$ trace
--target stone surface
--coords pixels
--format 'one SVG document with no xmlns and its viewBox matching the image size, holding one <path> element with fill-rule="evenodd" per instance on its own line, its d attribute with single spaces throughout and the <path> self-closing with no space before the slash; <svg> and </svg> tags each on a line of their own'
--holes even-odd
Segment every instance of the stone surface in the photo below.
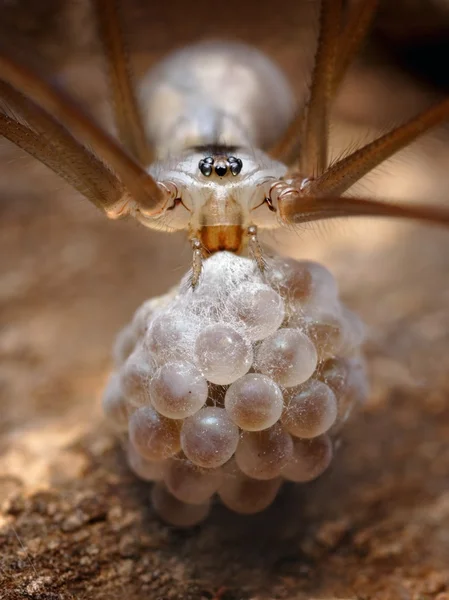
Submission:
<svg viewBox="0 0 449 600">
<path fill-rule="evenodd" d="M 0 405 L 3 411 L 0 423 L 0 598 L 7 600 L 114 600 L 125 596 L 130 600 L 247 600 L 251 599 L 444 600 L 449 593 L 449 454 L 447 441 L 449 436 L 449 236 L 445 231 L 416 226 L 356 221 L 296 235 L 270 238 L 298 256 L 322 260 L 337 275 L 345 300 L 370 326 L 366 349 L 373 388 L 366 409 L 345 427 L 345 435 L 331 472 L 307 487 L 287 487 L 269 511 L 253 517 L 231 515 L 224 507 L 214 507 L 210 520 L 188 532 L 162 526 L 149 507 L 149 485 L 138 481 L 127 468 L 124 451 L 102 422 L 100 394 L 112 364 L 110 354 L 115 335 L 145 298 L 164 293 L 187 268 L 190 252 L 182 237 L 148 232 L 131 222 L 109 222 L 45 170 L 2 143 L 0 150 Z M 172 45 L 210 35 L 233 33 L 266 49 L 282 63 L 293 81 L 305 56 L 312 56 L 297 44 L 310 39 L 313 32 L 301 30 L 303 20 L 293 1 L 275 13 L 271 2 L 263 0 L 256 13 L 244 4 L 232 2 L 205 32 L 204 17 L 188 19 L 170 3 L 158 5 L 154 15 L 134 1 L 127 24 L 136 29 L 135 46 L 138 71 L 167 50 L 167 30 L 172 31 Z M 335 133 L 336 147 L 364 139 L 365 126 L 403 118 L 429 98 L 425 91 L 397 76 L 393 86 L 377 85 L 377 71 L 358 69 L 339 98 L 337 114 L 351 122 L 338 121 Z M 448 145 L 443 133 L 369 179 L 369 193 L 443 201 L 447 187 Z M 67 76 L 98 115 L 105 96 L 86 54 L 76 53 L 70 45 L 72 62 L 65 65 Z M 31 31 L 44 56 L 65 56 L 46 33 Z M 18 29 L 18 43 L 28 36 L 30 13 Z M 2 6 L 13 18 L 21 2 Z"/>
</svg>

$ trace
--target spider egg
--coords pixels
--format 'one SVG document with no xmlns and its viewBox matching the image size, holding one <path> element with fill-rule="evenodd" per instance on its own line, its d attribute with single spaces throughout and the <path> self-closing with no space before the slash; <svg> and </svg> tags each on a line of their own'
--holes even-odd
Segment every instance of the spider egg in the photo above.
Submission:
<svg viewBox="0 0 449 600">
<path fill-rule="evenodd" d="M 144 345 L 147 350 L 155 356 L 159 364 L 162 364 L 168 360 L 174 360 L 183 359 L 188 355 L 196 333 L 196 323 L 192 322 L 192 318 L 187 316 L 183 310 L 171 310 L 163 312 L 156 316 L 147 331 L 145 337 Z"/>
<path fill-rule="evenodd" d="M 168 363 L 159 368 L 152 379 L 149 388 L 149 392 L 152 404 L 160 414 L 172 419 L 182 419 L 191 415 L 198 411 L 206 402 L 208 394 L 208 385 L 206 380 L 201 374 L 195 366 L 187 362 L 178 361 Z"/>
<path fill-rule="evenodd" d="M 211 325 L 202 330 L 196 341 L 194 353 L 198 367 L 210 382 L 222 385 L 230 384 L 247 372 L 251 366 L 253 358 L 253 352 L 250 342 L 238 331 L 230 325 L 221 323 Z"/>
<path fill-rule="evenodd" d="M 299 385 L 308 379 L 314 372 L 318 362 L 317 352 L 313 343 L 304 333 L 297 329 L 283 329 L 277 331 L 262 342 L 257 352 L 255 362 L 255 369 L 273 378 L 277 383 L 287 387 Z"/>
<path fill-rule="evenodd" d="M 282 475 L 287 479 L 294 482 L 302 483 L 310 481 L 316 478 L 324 472 L 331 462 L 333 453 L 331 440 L 326 434 L 309 440 L 293 438 L 293 456 L 289 463 L 282 469 Z"/>
<path fill-rule="evenodd" d="M 342 314 L 345 324 L 346 333 L 343 348 L 343 354 L 349 354 L 362 345 L 365 338 L 365 327 L 359 316 L 345 307 L 342 307 Z"/>
<path fill-rule="evenodd" d="M 149 386 L 151 378 L 154 374 L 155 368 L 154 364 L 150 356 L 149 357 L 140 345 L 128 358 L 121 371 L 121 385 L 126 399 L 131 405 L 138 406 L 150 403 L 149 392 Z"/>
<path fill-rule="evenodd" d="M 140 478 L 147 481 L 157 481 L 162 480 L 166 461 L 151 461 L 146 459 L 136 451 L 132 444 L 129 444 L 127 454 L 128 464 L 132 471 Z"/>
<path fill-rule="evenodd" d="M 167 467 L 164 472 L 164 481 L 168 490 L 174 496 L 179 500 L 191 504 L 201 504 L 208 500 L 217 490 L 220 484 L 222 474 L 219 469 L 202 469 L 195 465 L 190 460 L 175 458 L 169 460 Z"/>
<path fill-rule="evenodd" d="M 364 335 L 364 328 L 362 323 L 358 316 L 339 304 L 324 306 L 311 306 L 297 312 L 294 319 L 295 324 L 301 324 L 307 328 L 307 332 L 315 344 L 321 361 L 337 356 L 347 355 L 360 346 L 363 341 Z"/>
<path fill-rule="evenodd" d="M 136 311 L 133 318 L 131 326 L 137 336 L 141 336 L 145 334 L 155 316 L 157 311 L 166 306 L 173 296 L 173 293 L 169 293 L 157 298 L 153 298 L 144 302 Z"/>
<path fill-rule="evenodd" d="M 330 313 L 325 315 L 321 315 L 307 325 L 307 333 L 313 341 L 317 349 L 320 360 L 322 360 L 339 355 L 344 345 L 346 332 L 345 328 L 345 324 L 341 318 L 334 314 Z"/>
<path fill-rule="evenodd" d="M 331 300 L 335 300 L 338 295 L 338 288 L 335 280 L 331 273 L 323 266 L 312 261 L 297 261 L 291 258 L 277 257 L 268 261 L 268 267 L 267 276 L 270 284 L 291 302 L 299 302 L 303 304 L 311 302 L 327 303 Z"/>
<path fill-rule="evenodd" d="M 229 417 L 227 413 L 223 408 L 211 407 L 206 407 L 184 421 L 181 431 L 181 447 L 187 457 L 196 465 L 209 469 L 219 467 L 229 460 L 236 450 L 239 439 L 239 430 Z"/>
<path fill-rule="evenodd" d="M 284 319 L 285 312 L 284 303 L 280 295 L 270 287 L 266 285 L 247 284 L 240 287 L 228 300 L 228 310 L 232 318 L 237 318 L 242 324 L 248 337 L 253 341 L 261 340 L 273 333 L 279 328 Z"/>
<path fill-rule="evenodd" d="M 280 477 L 268 480 L 260 480 L 252 479 L 236 469 L 232 472 L 224 476 L 223 482 L 218 491 L 219 496 L 223 504 L 231 510 L 241 514 L 254 514 L 265 510 L 274 501 L 282 483 L 282 479 Z"/>
<path fill-rule="evenodd" d="M 127 359 L 132 353 L 135 348 L 138 336 L 132 327 L 128 325 L 121 330 L 118 335 L 115 342 L 113 350 L 113 355 L 114 361 L 117 367 L 120 367 Z"/>
<path fill-rule="evenodd" d="M 312 289 L 312 277 L 310 272 L 306 265 L 293 259 L 282 257 L 277 257 L 267 261 L 267 278 L 270 283 L 275 289 L 279 290 L 279 293 L 290 300 L 299 300 L 303 301 L 310 296 Z"/>
<path fill-rule="evenodd" d="M 180 450 L 180 435 L 178 422 L 173 420 L 168 419 L 160 414 L 150 406 L 145 406 L 136 410 L 132 415 L 129 422 L 129 434 L 130 440 L 136 451 L 149 461 L 159 461 L 172 456 Z"/>
<path fill-rule="evenodd" d="M 348 418 L 352 410 L 355 405 L 363 403 L 368 394 L 368 387 L 364 363 L 360 358 L 354 358 L 347 361 L 348 371 L 346 382 L 346 387 L 339 400 L 338 405 L 338 410 L 337 421 L 332 430 L 333 433 L 338 432 Z"/>
<path fill-rule="evenodd" d="M 299 261 L 299 264 L 308 269 L 311 276 L 312 284 L 311 294 L 308 300 L 312 300 L 317 303 L 325 302 L 329 304 L 329 301 L 336 300 L 338 296 L 338 288 L 337 283 L 334 277 L 328 269 L 322 265 L 313 261 L 305 260 L 303 261 Z"/>
<path fill-rule="evenodd" d="M 297 437 L 304 438 L 314 438 L 328 431 L 335 421 L 337 416 L 337 401 L 334 392 L 325 384 L 320 381 L 312 379 L 296 390 L 294 390 L 286 404 L 281 420 L 284 427 L 289 433 Z"/>
<path fill-rule="evenodd" d="M 114 428 L 118 430 L 126 431 L 128 426 L 128 409 L 121 385 L 119 373 L 113 373 L 110 377 L 103 395 L 102 404 L 104 413 Z"/>
<path fill-rule="evenodd" d="M 355 357 L 348 360 L 349 366 L 349 371 L 347 383 L 348 389 L 348 393 L 353 396 L 355 402 L 363 402 L 368 394 L 368 384 L 366 374 L 366 367 L 362 357 Z"/>
<path fill-rule="evenodd" d="M 235 456 L 236 463 L 242 472 L 251 478 L 264 480 L 267 479 L 272 479 L 280 475 L 281 471 L 292 458 L 293 452 L 293 444 L 291 436 L 283 430 L 281 425 L 278 423 L 264 431 L 252 432 L 244 432 L 241 437 Z"/>
<path fill-rule="evenodd" d="M 257 431 L 265 429 L 272 426 L 280 418 L 283 408 L 283 397 L 280 388 L 268 377 L 264 375 L 251 373 L 242 377 L 232 384 L 228 389 L 225 396 L 225 408 L 231 419 L 242 429 L 248 431 Z"/>
<path fill-rule="evenodd" d="M 152 504 L 159 517 L 167 523 L 177 527 L 191 527 L 201 522 L 208 516 L 210 509 L 210 501 L 199 504 L 188 504 L 181 501 L 176 498 L 166 489 L 165 485 L 161 483 L 157 483 L 152 487 L 151 498 Z"/>
<path fill-rule="evenodd" d="M 338 399 L 339 399 L 345 390 L 349 372 L 349 364 L 347 360 L 342 358 L 330 358 L 322 366 L 319 377 L 326 385 L 330 387 Z"/>
</svg>

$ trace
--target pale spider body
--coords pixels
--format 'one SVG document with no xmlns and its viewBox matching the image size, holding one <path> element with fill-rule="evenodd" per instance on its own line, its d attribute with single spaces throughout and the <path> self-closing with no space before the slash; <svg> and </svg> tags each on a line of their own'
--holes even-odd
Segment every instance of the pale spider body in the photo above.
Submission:
<svg viewBox="0 0 449 600">
<path fill-rule="evenodd" d="M 146 226 L 172 230 L 187 229 L 190 239 L 198 239 L 207 253 L 224 250 L 240 253 L 245 246 L 246 233 L 251 226 L 273 229 L 282 225 L 269 199 L 271 187 L 287 173 L 288 167 L 281 162 L 271 158 L 258 147 L 275 142 L 293 116 L 293 94 L 283 74 L 268 58 L 255 49 L 243 44 L 218 42 L 203 42 L 174 53 L 149 73 L 142 85 L 142 102 L 148 135 L 159 159 L 147 170 L 156 180 L 173 193 L 174 198 L 156 218 L 137 213 L 137 217 Z"/>
<path fill-rule="evenodd" d="M 165 158 L 191 147 L 216 144 L 241 147 L 266 148 L 275 143 L 294 116 L 295 106 L 294 95 L 286 78 L 278 67 L 260 51 L 246 44 L 227 41 L 210 41 L 198 43 L 174 52 L 155 66 L 144 78 L 140 85 L 140 95 L 145 128 L 158 158 Z"/>
</svg>

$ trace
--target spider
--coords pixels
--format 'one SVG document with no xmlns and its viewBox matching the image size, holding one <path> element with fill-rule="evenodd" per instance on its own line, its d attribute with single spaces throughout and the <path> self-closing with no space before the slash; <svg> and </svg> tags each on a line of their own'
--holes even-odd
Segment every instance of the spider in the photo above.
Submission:
<svg viewBox="0 0 449 600">
<path fill-rule="evenodd" d="M 351 5 L 346 15 L 342 0 L 322 0 L 319 21 L 319 37 L 308 102 L 294 117 L 274 144 L 265 151 L 254 148 L 257 137 L 246 125 L 244 117 L 237 119 L 242 107 L 234 106 L 222 114 L 223 128 L 229 120 L 232 132 L 223 145 L 220 127 L 206 137 L 181 131 L 178 155 L 167 155 L 156 145 L 157 161 L 153 160 L 131 78 L 121 31 L 119 8 L 111 0 L 91 0 L 108 66 L 119 142 L 87 117 L 71 98 L 4 52 L 0 53 L 0 94 L 5 108 L 0 116 L 0 134 L 58 173 L 112 219 L 131 215 L 149 228 L 186 229 L 193 248 L 193 288 L 199 282 L 203 258 L 217 251 L 241 252 L 247 247 L 263 270 L 264 261 L 257 237 L 257 228 L 273 228 L 338 217 L 379 216 L 423 220 L 434 224 L 449 225 L 449 210 L 425 205 L 397 205 L 368 198 L 343 195 L 354 183 L 423 133 L 449 118 L 449 100 L 444 100 L 351 154 L 330 165 L 328 157 L 329 108 L 349 64 L 361 45 L 377 7 L 378 0 L 361 0 Z M 202 118 L 201 106 L 194 106 L 199 123 Z M 276 75 L 266 82 L 267 88 L 276 84 Z"/>
</svg>

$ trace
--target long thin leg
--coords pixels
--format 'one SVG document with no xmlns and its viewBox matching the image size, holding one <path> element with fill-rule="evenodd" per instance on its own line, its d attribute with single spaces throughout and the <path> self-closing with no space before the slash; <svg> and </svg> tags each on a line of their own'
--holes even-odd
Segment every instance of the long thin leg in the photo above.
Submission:
<svg viewBox="0 0 449 600">
<path fill-rule="evenodd" d="M 121 22 L 117 0 L 93 0 L 92 4 L 95 11 L 98 28 L 107 64 L 113 103 L 115 120 L 120 140 L 125 148 L 143 165 L 149 165 L 151 161 L 150 154 L 140 113 L 133 86 L 127 53 L 121 29 Z"/>
<path fill-rule="evenodd" d="M 335 94 L 350 64 L 357 53 L 363 41 L 370 26 L 380 0 L 357 0 L 355 4 L 351 9 L 345 26 L 340 36 L 338 46 L 337 60 L 333 85 L 333 93 Z"/>
<path fill-rule="evenodd" d="M 91 145 L 97 155 L 114 169 L 139 206 L 139 210 L 145 212 L 150 216 L 159 212 L 166 202 L 167 198 L 162 189 L 150 175 L 118 145 L 116 141 L 85 115 L 71 98 L 60 90 L 55 89 L 27 68 L 1 53 L 0 58 L 0 79 L 31 99 L 36 104 L 51 114 L 86 144 Z"/>
<path fill-rule="evenodd" d="M 383 202 L 368 198 L 331 196 L 321 197 L 307 197 L 291 193 L 284 197 L 280 196 L 278 202 L 279 217 L 286 224 L 295 224 L 341 217 L 392 217 L 422 221 L 442 226 L 449 227 L 449 210 L 439 207 L 428 206 L 424 204 L 418 205 L 405 205 Z"/>
<path fill-rule="evenodd" d="M 96 205 L 106 211 L 115 205 L 126 193 L 120 181 L 92 152 L 83 146 L 59 123 L 52 117 L 7 84 L 0 82 L 0 107 L 6 114 L 0 114 L 0 134 L 39 160 L 63 178 Z M 9 116 L 19 114 L 20 118 L 16 119 Z"/>
<path fill-rule="evenodd" d="M 4 137 L 41 162 L 60 176 L 66 180 L 69 184 L 95 204 L 99 208 L 106 210 L 121 200 L 124 196 L 121 186 L 114 189 L 107 197 L 103 196 L 96 190 L 92 194 L 92 187 L 74 173 L 71 165 L 62 160 L 59 149 L 50 144 L 43 136 L 5 115 L 0 114 L 0 135 Z"/>
<path fill-rule="evenodd" d="M 335 74 L 336 54 L 341 25 L 342 11 L 342 0 L 322 0 L 320 19 L 320 31 L 310 94 L 310 99 L 307 109 L 304 137 L 300 159 L 300 172 L 307 177 L 317 176 L 327 168 L 327 153 L 329 108 L 332 95 L 333 83 Z"/>
<path fill-rule="evenodd" d="M 300 164 L 301 173 L 308 177 L 315 176 L 323 172 L 327 165 L 327 143 L 329 106 L 331 98 L 335 73 L 336 50 L 341 26 L 342 12 L 342 0 L 322 0 L 320 10 L 320 20 L 319 35 L 311 86 L 309 101 L 305 110 L 300 111 L 282 138 L 270 152 L 271 157 L 284 160 L 292 154 L 292 150 L 301 145 Z"/>
<path fill-rule="evenodd" d="M 407 122 L 336 163 L 332 166 L 321 176 L 310 182 L 307 193 L 314 195 L 336 195 L 341 194 L 378 165 L 408 145 L 421 135 L 430 129 L 449 119 L 449 98 L 421 113 Z"/>
<path fill-rule="evenodd" d="M 332 41 L 332 48 L 328 50 L 333 51 L 335 64 L 333 70 L 334 74 L 330 85 L 327 79 L 327 87 L 328 101 L 328 110 L 330 101 L 335 94 L 345 74 L 350 63 L 359 49 L 374 15 L 379 0 L 359 0 L 351 9 L 345 27 L 338 37 L 338 43 L 335 37 Z M 286 164 L 292 164 L 300 152 L 305 158 L 306 148 L 302 139 L 304 132 L 304 126 L 306 118 L 306 110 L 301 109 L 281 138 L 270 151 L 270 155 L 274 158 L 282 161 Z M 323 3 L 322 10 L 326 10 Z M 323 128 L 327 124 L 323 122 Z M 308 177 L 311 173 L 305 173 Z"/>
</svg>

